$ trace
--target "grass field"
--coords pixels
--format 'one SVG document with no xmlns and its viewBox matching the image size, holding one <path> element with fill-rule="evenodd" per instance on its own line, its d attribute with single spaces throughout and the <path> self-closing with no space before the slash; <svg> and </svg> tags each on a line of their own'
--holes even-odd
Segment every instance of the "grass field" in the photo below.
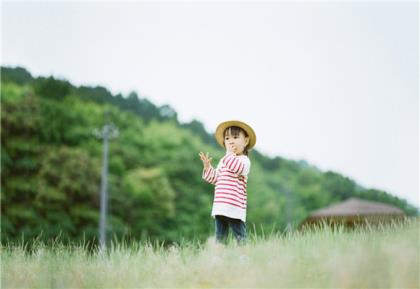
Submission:
<svg viewBox="0 0 420 289">
<path fill-rule="evenodd" d="M 1 248 L 1 275 L 2 288 L 208 288 L 420 288 L 419 273 L 420 247 L 419 233 L 420 223 L 419 219 L 412 219 L 375 229 L 364 228 L 348 231 L 341 227 L 333 229 L 327 226 L 314 230 L 302 232 L 291 232 L 258 238 L 250 234 L 247 245 L 239 247 L 233 244 L 223 247 L 216 245 L 211 239 L 205 244 L 191 243 L 175 246 L 167 246 L 137 243 L 129 244 L 114 244 L 106 253 L 96 252 L 88 252 L 83 245 L 73 246 L 66 246 L 58 244 L 48 247 L 38 243 L 30 254 L 23 244 L 15 246 L 3 244 Z"/>
</svg>

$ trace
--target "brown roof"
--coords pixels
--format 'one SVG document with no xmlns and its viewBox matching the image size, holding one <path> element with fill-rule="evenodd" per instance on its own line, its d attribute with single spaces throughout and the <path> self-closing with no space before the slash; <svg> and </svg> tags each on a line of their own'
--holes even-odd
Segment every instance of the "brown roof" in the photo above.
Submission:
<svg viewBox="0 0 420 289">
<path fill-rule="evenodd" d="M 356 198 L 350 198 L 343 202 L 329 206 L 325 208 L 314 211 L 310 216 L 315 218 L 319 217 L 334 216 L 355 216 L 378 215 L 399 215 L 404 214 L 404 211 L 394 206 L 378 202 L 369 201 L 363 200 Z"/>
</svg>

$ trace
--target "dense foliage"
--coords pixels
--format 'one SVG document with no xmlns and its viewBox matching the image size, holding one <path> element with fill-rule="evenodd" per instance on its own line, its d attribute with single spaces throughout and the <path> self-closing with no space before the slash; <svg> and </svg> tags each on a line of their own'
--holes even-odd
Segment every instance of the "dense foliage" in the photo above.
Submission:
<svg viewBox="0 0 420 289">
<path fill-rule="evenodd" d="M 189 123 L 180 123 L 174 110 L 168 105 L 158 107 L 133 92 L 127 96 L 113 95 L 104 87 L 75 87 L 67 81 L 48 77 L 33 78 L 26 69 L 1 67 L 1 237 L 2 242 L 37 237 L 45 240 L 59 236 L 70 241 L 96 238 L 99 215 L 99 192 L 102 156 L 102 141 L 92 133 L 103 126 L 105 115 L 119 128 L 119 136 L 109 142 L 109 218 L 108 235 L 117 238 L 126 238 L 177 241 L 184 239 L 203 239 L 213 233 L 213 222 L 210 216 L 212 201 L 212 186 L 201 179 L 202 165 L 198 157 L 198 151 L 208 151 L 217 161 L 223 154 L 211 135 L 206 132 L 202 124 L 196 120 Z M 316 209 L 352 197 L 381 201 L 398 206 L 409 215 L 417 215 L 417 209 L 406 202 L 383 191 L 363 188 L 350 179 L 332 171 L 323 172 L 303 161 L 296 162 L 279 157 L 269 158 L 255 150 L 250 155 L 252 166 L 248 189 L 248 228 L 258 232 L 284 229 L 288 222 L 295 226 Z"/>
</svg>

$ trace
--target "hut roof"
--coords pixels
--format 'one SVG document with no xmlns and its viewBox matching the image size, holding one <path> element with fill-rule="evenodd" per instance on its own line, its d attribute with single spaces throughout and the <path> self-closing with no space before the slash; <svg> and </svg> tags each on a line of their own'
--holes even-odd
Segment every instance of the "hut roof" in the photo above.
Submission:
<svg viewBox="0 0 420 289">
<path fill-rule="evenodd" d="M 338 216 L 356 216 L 379 215 L 404 215 L 404 211 L 394 206 L 378 202 L 369 201 L 363 200 L 356 198 L 350 198 L 343 202 L 329 206 L 325 208 L 314 211 L 310 216 L 315 218 L 319 217 Z"/>
</svg>

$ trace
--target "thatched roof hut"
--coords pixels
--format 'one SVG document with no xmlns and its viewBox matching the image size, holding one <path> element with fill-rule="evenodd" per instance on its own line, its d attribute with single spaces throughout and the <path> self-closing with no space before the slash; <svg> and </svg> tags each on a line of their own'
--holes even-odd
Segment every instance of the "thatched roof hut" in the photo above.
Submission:
<svg viewBox="0 0 420 289">
<path fill-rule="evenodd" d="M 358 223 L 364 223 L 368 222 L 371 223 L 386 222 L 397 218 L 401 218 L 405 216 L 404 211 L 394 206 L 378 202 L 364 200 L 356 198 L 350 198 L 343 202 L 332 205 L 312 212 L 310 216 L 304 220 L 301 226 L 317 223 L 324 220 L 331 224 L 332 223 L 343 223 L 348 226 L 352 226 Z"/>
</svg>

